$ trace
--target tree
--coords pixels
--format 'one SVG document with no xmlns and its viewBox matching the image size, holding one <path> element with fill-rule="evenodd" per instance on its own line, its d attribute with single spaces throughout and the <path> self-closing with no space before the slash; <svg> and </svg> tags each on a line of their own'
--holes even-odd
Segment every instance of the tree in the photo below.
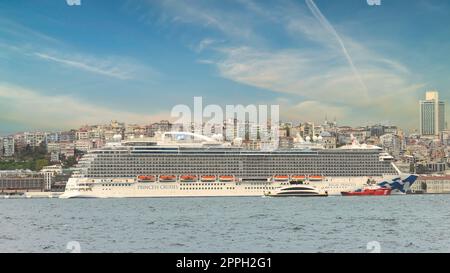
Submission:
<svg viewBox="0 0 450 273">
<path fill-rule="evenodd" d="M 39 171 L 44 167 L 49 165 L 49 161 L 46 159 L 39 159 L 35 161 L 34 171 L 35 169 L 35 171 Z"/>
<path fill-rule="evenodd" d="M 77 162 L 76 163 L 76 158 L 74 156 L 70 156 L 66 158 L 63 163 L 64 167 L 69 167 L 67 168 L 74 166 Z"/>
<path fill-rule="evenodd" d="M 425 165 L 421 164 L 418 164 L 416 167 L 416 173 L 419 174 L 424 174 L 428 173 L 428 169 Z"/>
</svg>

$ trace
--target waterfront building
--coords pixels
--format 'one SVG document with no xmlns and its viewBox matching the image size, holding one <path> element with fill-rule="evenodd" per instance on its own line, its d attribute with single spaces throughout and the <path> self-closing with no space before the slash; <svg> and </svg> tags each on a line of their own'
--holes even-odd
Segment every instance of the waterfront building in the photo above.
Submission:
<svg viewBox="0 0 450 273">
<path fill-rule="evenodd" d="M 60 153 L 64 155 L 67 158 L 75 155 L 75 144 L 72 142 L 60 142 Z"/>
<path fill-rule="evenodd" d="M 233 141 L 236 137 L 235 132 L 237 131 L 235 130 L 237 121 L 236 119 L 229 119 L 224 121 L 224 131 L 223 133 L 225 142 L 226 141 Z"/>
<path fill-rule="evenodd" d="M 3 138 L 3 155 L 6 157 L 10 157 L 14 156 L 15 152 L 15 141 L 14 137 L 10 136 Z"/>
<path fill-rule="evenodd" d="M 399 135 L 402 133 L 397 126 L 384 126 L 383 130 L 384 132 L 384 134 L 388 134 Z"/>
<path fill-rule="evenodd" d="M 26 170 L 15 170 L 11 171 L 0 171 L 0 190 L 2 193 L 19 192 L 38 191 L 42 191 L 44 184 L 44 179 L 43 175 L 39 173 Z"/>
<path fill-rule="evenodd" d="M 50 153 L 58 153 L 58 155 L 61 151 L 60 143 L 56 142 L 48 142 L 47 145 L 47 152 Z"/>
<path fill-rule="evenodd" d="M 315 128 L 314 123 L 310 122 L 305 122 L 307 123 L 302 124 L 302 131 L 301 136 L 304 138 L 308 137 L 312 138 L 313 137 L 315 133 L 314 128 Z"/>
<path fill-rule="evenodd" d="M 145 134 L 150 137 L 154 137 L 156 132 L 167 132 L 172 130 L 172 123 L 167 120 L 161 120 L 160 122 L 154 123 L 150 125 L 145 128 Z"/>
<path fill-rule="evenodd" d="M 379 137 L 390 132 L 385 132 L 385 126 L 378 124 L 379 125 L 374 125 L 369 128 L 368 129 L 370 133 L 370 137 L 371 136 Z"/>
<path fill-rule="evenodd" d="M 337 140 L 336 141 L 336 136 L 332 133 L 327 131 L 323 131 L 319 136 L 321 143 L 325 149 L 332 149 L 336 148 Z"/>
<path fill-rule="evenodd" d="M 40 146 L 42 143 L 46 143 L 47 141 L 47 133 L 45 132 L 24 132 L 22 133 L 18 133 L 14 135 L 14 139 L 16 150 L 21 150 L 27 147 L 27 146 L 36 147 Z"/>
<path fill-rule="evenodd" d="M 87 129 L 85 128 L 83 128 L 79 130 L 75 133 L 76 139 L 77 140 L 85 140 L 89 139 L 89 133 Z"/>
<path fill-rule="evenodd" d="M 445 130 L 440 133 L 440 139 L 443 145 L 448 146 L 450 145 L 450 130 Z"/>
<path fill-rule="evenodd" d="M 444 173 L 446 170 L 446 162 L 427 162 L 426 165 L 426 167 L 429 173 Z"/>
<path fill-rule="evenodd" d="M 430 91 L 426 92 L 426 96 L 425 100 L 420 100 L 420 134 L 423 136 L 438 136 L 445 128 L 445 103 L 439 99 L 439 93 L 436 91 Z"/>
<path fill-rule="evenodd" d="M 380 143 L 382 148 L 387 152 L 388 152 L 394 156 L 394 157 L 398 158 L 402 150 L 402 140 L 399 136 L 394 134 L 388 133 L 389 134 L 382 135 L 380 138 Z"/>
<path fill-rule="evenodd" d="M 62 132 L 59 135 L 59 141 L 62 142 L 71 142 L 75 141 L 76 137 L 76 132 L 74 130 L 70 130 L 72 131 Z"/>
<path fill-rule="evenodd" d="M 47 143 L 51 143 L 58 142 L 59 140 L 59 133 L 55 132 L 51 133 L 48 133 L 46 137 L 46 141 Z"/>
<path fill-rule="evenodd" d="M 279 140 L 279 148 L 282 149 L 289 149 L 294 147 L 294 138 L 289 136 L 285 136 L 281 137 L 280 135 Z"/>
<path fill-rule="evenodd" d="M 439 194 L 446 193 L 450 193 L 450 176 L 448 175 L 445 175 L 441 176 L 419 176 L 416 182 L 411 186 L 411 190 L 414 192 L 432 193 Z"/>
<path fill-rule="evenodd" d="M 50 155 L 50 162 L 54 163 L 56 162 L 60 162 L 60 154 L 57 152 L 51 152 Z"/>
<path fill-rule="evenodd" d="M 43 176 L 44 180 L 44 190 L 49 191 L 51 191 L 52 187 L 53 179 L 55 175 L 60 175 L 63 173 L 62 170 L 62 166 L 60 165 L 53 165 L 51 166 L 47 166 L 43 168 L 40 172 Z"/>
</svg>

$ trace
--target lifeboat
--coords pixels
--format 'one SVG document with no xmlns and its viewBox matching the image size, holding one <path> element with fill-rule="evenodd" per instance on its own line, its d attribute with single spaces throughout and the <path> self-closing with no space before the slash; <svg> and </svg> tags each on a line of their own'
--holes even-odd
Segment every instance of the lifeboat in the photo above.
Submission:
<svg viewBox="0 0 450 273">
<path fill-rule="evenodd" d="M 317 175 L 311 175 L 313 176 L 309 176 L 309 180 L 312 181 L 321 181 L 325 178 L 323 176 Z"/>
<path fill-rule="evenodd" d="M 387 188 L 383 188 L 379 187 L 381 188 L 370 188 L 358 189 L 354 191 L 342 192 L 341 193 L 342 196 L 379 196 L 390 195 L 391 193 L 391 189 Z"/>
<path fill-rule="evenodd" d="M 227 182 L 232 181 L 234 180 L 234 176 L 224 175 L 223 176 L 219 176 L 219 180 L 223 182 Z"/>
<path fill-rule="evenodd" d="M 291 178 L 292 181 L 298 182 L 306 180 L 306 176 L 302 175 L 293 175 Z"/>
<path fill-rule="evenodd" d="M 203 175 L 205 176 L 201 176 L 201 180 L 204 181 L 214 181 L 216 180 L 216 176 L 212 175 Z"/>
<path fill-rule="evenodd" d="M 276 175 L 275 177 L 274 175 L 274 180 L 277 181 L 285 181 L 289 180 L 289 176 L 287 175 Z"/>
<path fill-rule="evenodd" d="M 156 181 L 156 177 L 153 175 L 139 175 L 138 178 L 139 181 L 144 182 L 152 182 Z"/>
<path fill-rule="evenodd" d="M 184 175 L 180 176 L 180 181 L 183 182 L 192 182 L 197 180 L 197 176 L 193 175 Z"/>
<path fill-rule="evenodd" d="M 159 176 L 159 181 L 164 182 L 169 182 L 176 181 L 176 176 L 174 175 L 163 175 Z"/>
</svg>

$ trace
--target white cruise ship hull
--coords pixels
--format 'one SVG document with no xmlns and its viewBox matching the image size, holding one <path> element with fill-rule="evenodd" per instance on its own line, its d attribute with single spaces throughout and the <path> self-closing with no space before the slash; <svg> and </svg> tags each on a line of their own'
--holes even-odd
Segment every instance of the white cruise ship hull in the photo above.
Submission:
<svg viewBox="0 0 450 273">
<path fill-rule="evenodd" d="M 228 197 L 262 196 L 267 193 L 289 185 L 289 182 L 270 182 L 266 181 L 256 182 L 146 182 L 148 183 L 139 182 L 133 179 L 98 179 L 76 178 L 70 178 L 67 184 L 65 192 L 59 198 L 139 198 L 162 197 Z M 350 191 L 362 187 L 367 183 L 368 177 L 336 177 L 334 178 L 327 178 L 322 181 L 309 182 L 308 185 L 315 187 L 319 191 L 328 193 L 328 195 L 340 195 L 342 191 Z M 376 178 L 372 177 L 370 178 L 381 181 L 383 177 Z"/>
</svg>

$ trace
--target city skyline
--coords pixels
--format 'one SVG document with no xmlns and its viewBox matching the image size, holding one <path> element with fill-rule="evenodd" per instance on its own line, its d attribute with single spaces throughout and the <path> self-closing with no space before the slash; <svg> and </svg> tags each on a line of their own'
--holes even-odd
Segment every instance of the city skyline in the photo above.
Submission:
<svg viewBox="0 0 450 273">
<path fill-rule="evenodd" d="M 63 0 L 38 2 L 18 1 L 0 4 L 0 135 L 36 129 L 47 130 L 61 130 L 118 119 L 130 123 L 150 123 L 169 118 L 170 108 L 179 103 L 190 105 L 193 96 L 202 96 L 209 104 L 280 104 L 281 120 L 322 121 L 325 115 L 345 121 L 349 125 L 364 125 L 389 122 L 411 130 L 419 127 L 418 102 L 427 90 L 436 89 L 444 101 L 449 101 L 449 66 L 441 60 L 450 49 L 448 44 L 440 42 L 448 36 L 448 1 L 416 1 L 408 4 L 385 2 L 380 6 L 370 6 L 364 1 L 357 0 L 334 3 L 323 1 L 284 1 L 269 9 L 266 3 L 247 1 L 222 2 L 194 1 L 188 4 L 175 1 L 109 1 L 107 5 L 84 0 L 81 6 L 68 6 Z"/>
</svg>

